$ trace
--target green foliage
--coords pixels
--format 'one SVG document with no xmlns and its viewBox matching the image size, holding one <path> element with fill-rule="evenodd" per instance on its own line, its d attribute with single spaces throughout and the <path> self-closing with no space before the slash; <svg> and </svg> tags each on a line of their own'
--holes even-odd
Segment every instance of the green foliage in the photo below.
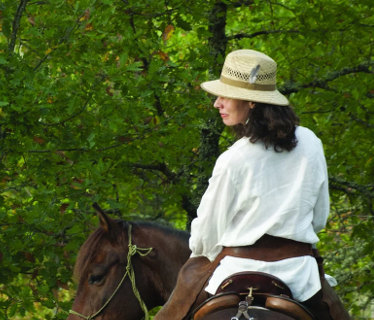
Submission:
<svg viewBox="0 0 374 320">
<path fill-rule="evenodd" d="M 373 302 L 373 178 L 374 174 L 373 119 L 373 19 L 370 1 L 329 0 L 299 1 L 189 1 L 131 1 L 81 0 L 18 1 L 4 0 L 0 3 L 0 313 L 0 319 L 64 319 L 69 308 L 73 264 L 79 247 L 97 224 L 91 205 L 94 201 L 121 218 L 155 220 L 184 229 L 192 217 L 217 154 L 230 144 L 232 137 L 218 122 L 209 97 L 198 88 L 205 79 L 216 77 L 224 58 L 217 52 L 217 44 L 228 46 L 218 48 L 221 53 L 245 47 L 264 51 L 278 62 L 280 88 L 290 99 L 301 119 L 301 123 L 315 131 L 323 141 L 329 168 L 332 212 L 328 227 L 321 235 L 321 250 L 326 258 L 326 270 L 338 278 L 340 294 L 350 311 L 358 317 Z M 220 21 L 225 33 L 218 38 Z"/>
</svg>

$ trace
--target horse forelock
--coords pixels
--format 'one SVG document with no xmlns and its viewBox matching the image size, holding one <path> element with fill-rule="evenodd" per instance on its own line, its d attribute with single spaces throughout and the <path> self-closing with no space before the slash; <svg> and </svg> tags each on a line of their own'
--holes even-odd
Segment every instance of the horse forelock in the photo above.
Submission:
<svg viewBox="0 0 374 320">
<path fill-rule="evenodd" d="M 119 225 L 121 232 L 117 232 L 117 234 L 109 233 L 101 227 L 97 228 L 87 239 L 81 247 L 78 254 L 74 269 L 74 278 L 77 282 L 82 277 L 83 273 L 87 270 L 88 266 L 92 263 L 100 252 L 100 248 L 105 241 L 109 241 L 114 243 L 113 235 L 117 243 L 120 243 L 124 241 L 124 237 L 129 224 L 125 221 L 121 220 L 114 221 Z"/>
</svg>

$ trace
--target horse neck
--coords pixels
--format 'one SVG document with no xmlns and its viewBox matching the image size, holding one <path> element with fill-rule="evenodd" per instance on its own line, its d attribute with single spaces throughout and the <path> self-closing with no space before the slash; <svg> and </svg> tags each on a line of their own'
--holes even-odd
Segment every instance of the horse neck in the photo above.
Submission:
<svg viewBox="0 0 374 320">
<path fill-rule="evenodd" d="M 151 261 L 150 267 L 153 272 L 151 276 L 154 287 L 163 302 L 166 302 L 175 286 L 177 277 L 179 271 L 190 255 L 190 250 L 188 244 L 188 234 L 183 232 L 165 228 L 161 228 L 156 226 L 142 228 L 142 233 L 147 242 L 145 245 L 153 248 L 156 259 L 149 258 L 147 261 Z M 151 266 L 153 262 L 155 265 Z"/>
</svg>

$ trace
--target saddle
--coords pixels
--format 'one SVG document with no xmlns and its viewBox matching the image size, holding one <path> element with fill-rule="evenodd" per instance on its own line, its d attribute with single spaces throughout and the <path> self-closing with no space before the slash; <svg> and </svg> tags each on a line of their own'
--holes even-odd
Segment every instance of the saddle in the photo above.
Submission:
<svg viewBox="0 0 374 320">
<path fill-rule="evenodd" d="M 248 290 L 251 286 L 246 284 L 246 292 L 238 293 L 234 290 L 225 292 L 223 287 L 223 292 L 207 299 L 208 294 L 204 289 L 209 279 L 221 260 L 226 256 L 242 257 L 266 261 L 276 261 L 292 257 L 308 255 L 314 256 L 317 260 L 320 268 L 322 287 L 322 298 L 312 305 L 308 305 L 320 319 L 349 320 L 350 318 L 337 295 L 324 278 L 322 261 L 317 252 L 313 252 L 311 245 L 287 239 L 265 235 L 252 245 L 244 247 L 225 247 L 212 263 L 204 256 L 190 258 L 180 270 L 175 289 L 164 306 L 156 315 L 154 320 L 181 320 L 191 319 L 205 313 L 210 317 L 204 317 L 204 320 L 230 319 L 239 312 L 239 303 L 244 301 L 248 303 L 248 307 L 241 305 L 246 312 L 250 311 L 252 318 L 262 319 L 295 320 L 307 320 L 314 319 L 305 307 L 292 299 L 292 295 L 285 293 L 269 293 L 267 289 L 261 292 L 253 290 L 257 285 L 252 283 L 252 294 L 253 300 L 250 304 L 246 301 L 249 294 Z M 321 304 L 328 305 L 329 310 L 321 309 Z M 265 312 L 266 315 L 255 316 L 256 314 Z M 225 286 L 228 290 L 233 288 L 230 282 L 230 286 Z M 211 310 L 216 310 L 220 316 L 215 316 L 216 312 Z M 297 309 L 302 313 L 299 317 Z M 221 316 L 221 312 L 225 312 L 224 317 Z M 239 316 L 235 320 L 243 318 Z M 287 313 L 293 315 L 288 317 Z M 270 315 L 275 312 L 275 316 Z"/>
<path fill-rule="evenodd" d="M 315 318 L 308 309 L 298 302 L 292 299 L 292 295 L 290 289 L 279 279 L 269 274 L 258 272 L 242 272 L 233 275 L 223 281 L 217 290 L 216 294 L 205 301 L 195 309 L 192 313 L 191 319 L 195 320 L 224 319 L 240 320 L 245 319 L 252 319 L 266 315 L 269 319 L 290 320 L 315 320 Z"/>
</svg>

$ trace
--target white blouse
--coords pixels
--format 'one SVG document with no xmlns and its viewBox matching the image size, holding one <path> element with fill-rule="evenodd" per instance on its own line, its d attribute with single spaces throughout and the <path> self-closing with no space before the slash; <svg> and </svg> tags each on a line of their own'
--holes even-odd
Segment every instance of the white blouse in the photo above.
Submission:
<svg viewBox="0 0 374 320">
<path fill-rule="evenodd" d="M 317 234 L 325 226 L 329 212 L 328 176 L 322 144 L 312 131 L 304 127 L 297 127 L 296 132 L 298 144 L 292 151 L 275 152 L 271 146 L 267 150 L 262 143 L 251 143 L 246 136 L 235 143 L 217 159 L 209 185 L 201 201 L 196 218 L 192 221 L 189 245 L 192 252 L 191 257 L 206 256 L 212 262 L 224 247 L 243 246 L 254 244 L 262 235 L 267 234 L 313 244 L 319 241 Z M 321 289 L 316 261 L 312 256 L 305 256 L 269 262 L 233 257 L 225 257 L 213 274 L 206 290 L 213 294 L 224 279 L 234 273 L 247 270 L 267 272 L 281 279 L 290 287 L 295 299 L 305 301 Z"/>
</svg>

